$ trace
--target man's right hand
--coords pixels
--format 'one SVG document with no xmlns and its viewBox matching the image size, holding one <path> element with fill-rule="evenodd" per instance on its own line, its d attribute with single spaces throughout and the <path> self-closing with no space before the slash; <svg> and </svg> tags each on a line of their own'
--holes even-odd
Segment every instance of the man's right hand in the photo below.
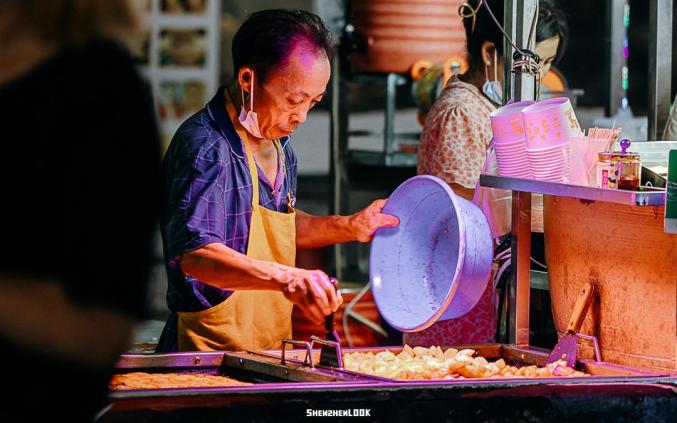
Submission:
<svg viewBox="0 0 677 423">
<path fill-rule="evenodd" d="M 325 317 L 331 313 L 336 311 L 343 301 L 342 296 L 331 282 L 329 277 L 323 272 L 318 270 L 309 270 L 294 268 L 289 268 L 285 273 L 284 282 L 286 282 L 282 290 L 286 298 L 301 309 L 310 320 L 318 325 L 323 323 Z"/>
<path fill-rule="evenodd" d="M 196 250 L 182 255 L 180 263 L 183 273 L 211 285 L 230 290 L 269 290 L 282 291 L 291 302 L 302 309 L 311 321 L 321 325 L 325 316 L 337 310 L 343 300 L 325 273 L 318 270 L 309 270 L 286 266 L 275 262 L 253 259 L 220 243 L 211 243 Z"/>
</svg>

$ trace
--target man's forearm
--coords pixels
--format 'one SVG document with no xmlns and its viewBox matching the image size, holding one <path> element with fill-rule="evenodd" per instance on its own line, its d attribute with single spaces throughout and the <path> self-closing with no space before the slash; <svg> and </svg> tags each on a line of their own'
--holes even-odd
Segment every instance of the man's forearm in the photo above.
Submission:
<svg viewBox="0 0 677 423">
<path fill-rule="evenodd" d="M 317 248 L 339 243 L 355 241 L 356 239 L 351 228 L 350 217 L 346 216 L 313 216 L 297 209 L 296 226 L 296 244 L 298 249 L 306 249 Z"/>
<path fill-rule="evenodd" d="M 253 259 L 220 243 L 213 243 L 191 252 L 183 255 L 181 261 L 181 269 L 187 275 L 206 283 L 223 289 L 236 290 L 280 290 L 284 287 L 280 282 L 282 273 L 286 272 L 287 268 L 277 263 Z"/>
<path fill-rule="evenodd" d="M 341 296 L 337 293 L 328 276 L 321 271 L 296 268 L 273 262 L 253 259 L 227 247 L 220 243 L 213 243 L 183 255 L 181 268 L 184 273 L 211 285 L 230 290 L 271 290 L 280 292 L 311 319 L 315 324 L 322 324 L 325 316 L 336 310 L 342 301 Z"/>
</svg>

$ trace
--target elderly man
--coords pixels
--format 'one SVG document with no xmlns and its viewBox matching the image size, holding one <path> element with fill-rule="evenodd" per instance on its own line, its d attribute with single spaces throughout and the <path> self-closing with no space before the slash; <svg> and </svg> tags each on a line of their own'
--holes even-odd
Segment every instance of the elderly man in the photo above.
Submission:
<svg viewBox="0 0 677 423">
<path fill-rule="evenodd" d="M 321 323 L 324 317 L 338 308 L 342 300 L 325 273 L 295 267 L 296 248 L 313 248 L 349 241 L 368 242 L 378 227 L 398 225 L 397 218 L 380 213 L 385 201 L 379 200 L 352 216 L 317 217 L 295 210 L 297 162 L 288 136 L 305 121 L 309 110 L 323 98 L 329 80 L 333 38 L 319 17 L 304 11 L 268 10 L 252 14 L 236 33 L 231 45 L 236 79 L 231 86 L 221 88 L 205 108 L 184 122 L 175 135 L 164 160 L 165 200 L 162 226 L 163 244 L 169 284 L 167 299 L 172 312 L 158 346 L 158 351 L 191 350 L 256 350 L 280 347 L 281 340 L 291 335 L 291 314 L 293 305 L 300 307 L 313 322 Z"/>
</svg>

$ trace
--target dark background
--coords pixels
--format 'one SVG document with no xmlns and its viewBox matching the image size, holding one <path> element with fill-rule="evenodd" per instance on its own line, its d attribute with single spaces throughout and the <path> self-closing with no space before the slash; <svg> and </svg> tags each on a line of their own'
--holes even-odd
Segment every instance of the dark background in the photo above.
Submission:
<svg viewBox="0 0 677 423">
<path fill-rule="evenodd" d="M 558 4 L 565 12 L 570 30 L 566 50 L 563 59 L 557 66 L 563 73 L 571 88 L 583 89 L 585 93 L 582 97 L 578 98 L 577 107 L 604 107 L 606 102 L 608 54 L 607 11 L 611 0 L 557 0 Z M 629 57 L 628 61 L 629 73 L 629 96 L 630 105 L 635 115 L 648 115 L 648 54 L 649 32 L 648 22 L 649 0 L 630 0 Z M 232 66 L 230 56 L 230 39 L 241 22 L 247 14 L 257 10 L 276 7 L 297 8 L 305 8 L 320 13 L 313 6 L 315 2 L 308 0 L 288 0 L 282 4 L 275 0 L 222 0 L 223 19 L 222 26 L 222 74 L 223 82 L 229 81 L 232 76 Z M 367 110 L 382 109 L 384 100 L 383 87 L 362 86 L 358 91 L 349 93 L 351 110 Z M 332 11 L 336 14 L 331 16 L 323 16 L 338 38 L 344 17 L 338 15 L 346 0 L 318 0 L 322 2 L 332 2 Z M 414 107 L 409 86 L 402 86 L 398 91 L 398 107 Z M 673 65 L 671 94 L 672 99 L 677 91 L 677 67 Z M 331 95 L 326 95 L 323 102 L 318 105 L 318 109 L 329 110 L 331 103 Z M 673 52 L 677 42 L 677 34 L 673 30 Z M 677 22 L 677 6 L 673 11 L 673 22 Z"/>
<path fill-rule="evenodd" d="M 570 30 L 568 46 L 562 62 L 558 65 L 568 80 L 570 87 L 584 89 L 585 93 L 578 101 L 579 106 L 604 106 L 606 93 L 607 77 L 604 71 L 607 59 L 606 44 L 608 37 L 606 33 L 606 10 L 608 1 L 572 0 L 560 0 L 559 5 L 566 12 Z M 629 87 L 628 98 L 634 115 L 648 115 L 648 73 L 649 57 L 648 53 L 649 37 L 649 0 L 630 0 L 629 55 L 628 61 L 629 75 Z M 677 73 L 673 61 L 672 76 L 672 99 L 677 91 Z M 673 51 L 677 43 L 677 38 L 673 30 Z M 673 26 L 677 16 L 673 9 Z M 671 55 L 672 52 L 664 52 Z"/>
</svg>

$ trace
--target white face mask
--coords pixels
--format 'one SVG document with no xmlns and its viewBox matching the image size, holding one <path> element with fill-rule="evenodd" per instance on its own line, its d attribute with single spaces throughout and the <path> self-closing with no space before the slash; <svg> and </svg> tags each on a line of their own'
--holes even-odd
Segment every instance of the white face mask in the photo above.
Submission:
<svg viewBox="0 0 677 423">
<path fill-rule="evenodd" d="M 496 49 L 494 49 L 494 80 L 489 80 L 488 71 L 486 64 L 485 65 L 485 83 L 483 84 L 482 91 L 489 99 L 498 104 L 502 104 L 502 94 L 503 88 L 501 83 L 498 79 L 497 62 L 497 56 Z"/>
<path fill-rule="evenodd" d="M 250 109 L 247 113 L 245 106 L 244 93 L 242 86 L 241 88 L 242 102 L 242 108 L 238 119 L 240 123 L 248 133 L 257 138 L 263 138 L 259 127 L 257 115 L 253 110 L 254 84 L 254 73 L 252 72 L 251 80 L 250 105 Z"/>
</svg>

